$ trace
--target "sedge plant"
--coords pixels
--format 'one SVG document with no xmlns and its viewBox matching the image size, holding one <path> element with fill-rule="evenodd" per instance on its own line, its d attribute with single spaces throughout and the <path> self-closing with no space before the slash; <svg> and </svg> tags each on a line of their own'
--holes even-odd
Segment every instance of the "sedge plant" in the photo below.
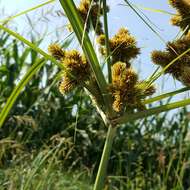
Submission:
<svg viewBox="0 0 190 190">
<path fill-rule="evenodd" d="M 130 33 L 128 29 L 122 26 L 114 36 L 109 37 L 108 19 L 107 14 L 109 10 L 106 0 L 81 0 L 78 6 L 73 0 L 59 0 L 62 7 L 69 22 L 68 29 L 75 33 L 82 50 L 66 50 L 61 48 L 59 44 L 50 44 L 48 48 L 49 54 L 45 52 L 27 40 L 17 33 L 9 29 L 4 25 L 0 25 L 0 29 L 4 30 L 36 51 L 44 57 L 38 60 L 40 62 L 32 66 L 12 93 L 4 107 L 1 111 L 0 118 L 0 126 L 2 126 L 10 110 L 19 94 L 23 89 L 26 84 L 32 77 L 43 65 L 45 60 L 49 60 L 58 65 L 61 71 L 62 78 L 59 85 L 60 92 L 64 95 L 76 88 L 84 88 L 87 93 L 91 98 L 93 103 L 105 124 L 107 128 L 107 135 L 99 167 L 94 186 L 94 190 L 100 190 L 104 189 L 108 162 L 117 128 L 123 124 L 129 122 L 139 119 L 143 119 L 149 116 L 181 107 L 183 107 L 190 104 L 190 99 L 187 99 L 151 108 L 148 105 L 152 103 L 188 90 L 190 86 L 189 44 L 190 44 L 189 20 L 190 5 L 188 1 L 184 0 L 170 0 L 169 2 L 173 7 L 177 9 L 177 13 L 172 19 L 172 24 L 179 26 L 184 34 L 178 39 L 172 42 L 168 42 L 165 51 L 157 51 L 152 52 L 152 61 L 162 67 L 155 72 L 147 79 L 140 79 L 138 75 L 133 68 L 132 64 L 132 60 L 136 58 L 140 53 L 140 49 L 137 45 L 137 41 Z M 169 72 L 175 78 L 180 81 L 186 86 L 182 89 L 157 96 L 151 97 L 156 91 L 154 83 L 161 75 Z M 108 70 L 104 73 L 91 39 L 91 31 L 95 34 L 99 48 L 99 52 L 103 58 Z M 136 11 L 129 2 L 126 0 L 125 1 L 129 6 Z"/>
</svg>

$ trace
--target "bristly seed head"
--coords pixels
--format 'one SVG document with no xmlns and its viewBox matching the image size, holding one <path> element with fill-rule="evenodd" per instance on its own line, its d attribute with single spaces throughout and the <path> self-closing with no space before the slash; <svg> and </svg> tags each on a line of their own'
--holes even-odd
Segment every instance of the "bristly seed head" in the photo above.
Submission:
<svg viewBox="0 0 190 190">
<path fill-rule="evenodd" d="M 109 40 L 109 44 L 112 58 L 112 62 L 114 63 L 118 61 L 129 63 L 130 60 L 134 58 L 140 53 L 140 49 L 136 47 L 136 42 L 135 38 L 130 35 L 129 31 L 125 28 L 121 28 L 115 36 Z M 106 52 L 105 49 L 105 35 L 100 35 L 97 41 L 101 46 L 100 51 L 102 53 Z M 130 63 L 126 66 L 130 67 Z"/>
<path fill-rule="evenodd" d="M 142 109 L 144 106 L 141 105 L 141 99 L 145 98 L 147 96 L 151 95 L 155 92 L 155 88 L 152 86 L 145 88 L 145 81 L 141 82 L 138 82 L 138 76 L 133 70 L 131 67 L 129 69 L 126 65 L 126 63 L 120 62 L 116 62 L 112 67 L 112 83 L 110 86 L 110 90 L 113 96 L 114 100 L 112 107 L 116 112 L 120 112 L 124 111 L 125 107 L 128 109 L 132 110 L 137 109 Z"/>
<path fill-rule="evenodd" d="M 84 23 L 86 23 L 87 29 L 86 27 L 87 33 L 89 30 L 92 23 L 93 28 L 95 29 L 95 33 L 98 35 L 100 35 L 104 33 L 103 30 L 102 21 L 101 23 L 100 16 L 104 15 L 103 14 L 103 9 L 100 5 L 99 1 L 81 0 L 78 9 L 78 11 L 82 18 Z M 107 11 L 108 13 L 109 9 L 107 6 Z"/>
<path fill-rule="evenodd" d="M 80 54 L 77 50 L 73 50 L 69 51 L 65 51 L 65 54 L 64 58 L 61 59 L 62 64 L 65 66 L 66 70 L 63 74 L 62 81 L 60 82 L 59 89 L 62 94 L 65 94 L 69 92 L 75 87 L 88 79 L 90 75 L 90 68 L 88 63 L 85 57 L 81 55 Z"/>
<path fill-rule="evenodd" d="M 184 32 L 187 33 L 189 31 L 190 27 L 190 1 L 188 0 L 169 0 L 169 4 L 170 4 L 177 10 L 177 14 L 172 17 L 171 22 L 174 25 L 179 27 L 183 30 L 188 29 Z"/>
<path fill-rule="evenodd" d="M 58 44 L 51 44 L 50 46 L 49 44 L 48 50 L 51 55 L 56 59 L 59 60 L 63 59 L 65 55 L 65 51 L 63 50 L 62 49 Z"/>
<path fill-rule="evenodd" d="M 152 60 L 154 63 L 159 65 L 164 68 L 174 60 L 180 55 L 189 49 L 190 45 L 190 32 L 183 37 L 183 38 L 176 40 L 172 42 L 168 42 L 168 44 L 165 51 L 153 51 L 152 54 Z M 189 81 L 186 76 L 187 76 L 184 72 L 185 70 L 188 71 L 190 67 L 190 52 L 188 52 L 180 58 L 178 59 L 171 65 L 165 70 L 165 73 L 169 73 L 173 75 L 176 79 L 180 81 L 184 84 L 188 86 L 190 85 Z"/>
</svg>

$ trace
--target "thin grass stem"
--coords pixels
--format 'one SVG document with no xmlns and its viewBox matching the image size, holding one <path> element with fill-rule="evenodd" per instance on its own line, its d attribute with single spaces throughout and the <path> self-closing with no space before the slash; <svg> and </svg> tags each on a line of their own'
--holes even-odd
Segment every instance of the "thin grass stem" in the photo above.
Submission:
<svg viewBox="0 0 190 190">
<path fill-rule="evenodd" d="M 108 80 L 110 84 L 112 80 L 111 73 L 111 58 L 110 53 L 109 38 L 108 25 L 107 10 L 107 4 L 106 0 L 103 0 L 103 7 L 104 23 L 104 27 L 105 37 L 106 53 L 106 57 L 108 72 Z"/>
<path fill-rule="evenodd" d="M 108 129 L 107 135 L 103 151 L 99 167 L 97 175 L 94 186 L 93 190 L 102 190 L 104 186 L 105 182 L 106 173 L 109 159 L 111 152 L 112 146 L 114 139 L 116 131 L 116 127 L 114 127 L 110 125 Z"/>
</svg>

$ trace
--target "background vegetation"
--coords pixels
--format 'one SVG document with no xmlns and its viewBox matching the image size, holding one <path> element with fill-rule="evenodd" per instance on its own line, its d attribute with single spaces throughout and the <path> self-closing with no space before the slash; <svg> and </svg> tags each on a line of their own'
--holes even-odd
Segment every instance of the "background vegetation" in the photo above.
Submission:
<svg viewBox="0 0 190 190">
<path fill-rule="evenodd" d="M 95 110 L 90 99 L 83 90 L 76 90 L 66 96 L 62 96 L 57 89 L 58 80 L 56 80 L 56 76 L 58 69 L 49 61 L 35 76 L 24 89 L 6 121 L 0 131 L 0 189 L 44 190 L 47 189 L 54 190 L 67 189 L 65 190 L 91 189 L 98 167 L 106 134 L 106 129 L 100 117 Z M 190 188 L 190 184 L 189 180 L 190 176 L 190 148 L 188 132 L 189 128 L 189 114 L 186 107 L 171 115 L 169 112 L 138 121 L 122 125 L 118 130 L 114 143 L 108 169 L 108 176 L 106 180 L 106 189 L 128 189 L 132 190 L 149 189 L 162 190 L 173 189 L 178 190 Z M 27 68 L 39 60 L 39 55 L 29 48 L 24 47 L 22 43 L 17 41 L 1 30 L 0 32 L 0 110 Z M 68 38 L 61 46 L 67 49 L 72 42 L 72 38 Z M 31 38 L 34 43 L 38 45 L 44 40 L 35 39 L 33 35 Z M 171 98 L 166 101 L 170 102 Z"/>
</svg>

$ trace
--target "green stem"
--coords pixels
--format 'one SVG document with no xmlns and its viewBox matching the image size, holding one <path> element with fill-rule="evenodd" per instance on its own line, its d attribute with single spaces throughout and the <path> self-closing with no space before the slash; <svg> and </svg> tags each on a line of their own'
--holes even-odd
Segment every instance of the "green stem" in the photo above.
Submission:
<svg viewBox="0 0 190 190">
<path fill-rule="evenodd" d="M 114 127 L 110 125 L 108 129 L 107 135 L 103 151 L 100 163 L 98 170 L 98 172 L 97 174 L 95 183 L 94 188 L 93 190 L 102 190 L 104 186 L 105 182 L 106 172 L 109 159 L 112 147 L 112 146 L 116 131 L 116 127 Z"/>
<path fill-rule="evenodd" d="M 59 0 L 60 3 L 65 12 L 66 15 L 69 20 L 74 31 L 80 44 L 87 59 L 91 67 L 94 74 L 99 87 L 103 97 L 105 103 L 106 111 L 111 117 L 113 114 L 111 103 L 112 102 L 112 98 L 108 92 L 107 88 L 107 84 L 104 76 L 102 71 L 96 54 L 89 37 L 87 32 L 85 31 L 84 30 L 84 25 L 82 21 L 82 19 L 78 12 L 74 2 L 72 1 L 74 0 Z"/>
<path fill-rule="evenodd" d="M 110 84 L 112 80 L 111 73 L 111 63 L 110 52 L 109 39 L 108 26 L 107 11 L 107 5 L 106 0 L 103 0 L 103 9 L 104 21 L 104 25 L 105 39 L 106 51 L 106 55 L 107 59 L 106 57 L 108 72 L 108 80 Z"/>
<path fill-rule="evenodd" d="M 77 11 L 77 9 L 73 1 L 71 0 L 59 0 L 71 24 L 73 29 L 84 52 L 89 62 L 94 73 L 99 86 L 102 91 L 103 95 L 107 93 L 106 89 L 107 87 L 106 81 L 103 74 L 101 69 L 95 52 L 89 37 L 86 31 L 84 31 L 84 25 L 80 16 Z"/>
<path fill-rule="evenodd" d="M 119 124 L 121 124 L 132 121 L 139 119 L 142 119 L 149 116 L 156 114 L 178 108 L 186 106 L 190 104 L 190 98 L 185 100 L 179 101 L 165 105 L 160 106 L 142 111 L 136 113 L 130 114 L 127 113 L 120 117 L 112 121 L 113 122 Z"/>
<path fill-rule="evenodd" d="M 154 102 L 157 101 L 161 100 L 165 98 L 171 97 L 180 93 L 182 93 L 186 91 L 190 90 L 190 87 L 184 87 L 186 88 L 182 88 L 178 90 L 163 94 L 149 99 L 143 101 L 142 103 L 145 104 L 149 104 Z"/>
</svg>

